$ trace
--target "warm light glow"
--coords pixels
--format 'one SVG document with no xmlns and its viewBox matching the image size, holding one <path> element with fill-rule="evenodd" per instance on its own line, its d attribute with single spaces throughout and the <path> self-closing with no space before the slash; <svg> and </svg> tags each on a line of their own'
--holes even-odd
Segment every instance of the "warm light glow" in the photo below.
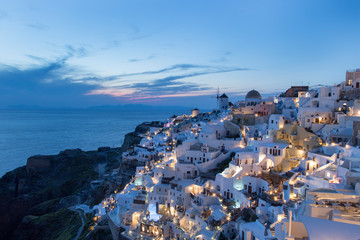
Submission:
<svg viewBox="0 0 360 240">
<path fill-rule="evenodd" d="M 278 215 L 277 220 L 279 223 L 283 218 L 284 220 L 285 216 L 281 214 L 282 215 Z"/>
</svg>

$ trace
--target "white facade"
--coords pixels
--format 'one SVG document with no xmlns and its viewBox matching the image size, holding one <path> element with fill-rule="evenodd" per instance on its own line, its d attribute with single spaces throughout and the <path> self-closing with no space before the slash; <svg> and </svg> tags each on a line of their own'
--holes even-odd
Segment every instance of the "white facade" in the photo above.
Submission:
<svg viewBox="0 0 360 240">
<path fill-rule="evenodd" d="M 227 110 L 229 105 L 228 97 L 224 94 L 223 95 L 219 97 L 218 102 L 219 100 L 219 109 L 225 111 L 223 110 Z"/>
<path fill-rule="evenodd" d="M 214 159 L 220 155 L 220 151 L 211 147 L 210 147 L 205 144 L 201 146 L 200 150 L 193 150 L 191 149 L 186 151 L 185 154 L 185 160 L 183 161 L 190 163 L 199 164 L 203 163 L 208 162 Z"/>
<path fill-rule="evenodd" d="M 285 120 L 283 115 L 277 114 L 272 114 L 270 116 L 268 124 L 269 124 L 268 127 L 269 130 L 278 130 L 283 128 L 285 123 Z"/>
</svg>

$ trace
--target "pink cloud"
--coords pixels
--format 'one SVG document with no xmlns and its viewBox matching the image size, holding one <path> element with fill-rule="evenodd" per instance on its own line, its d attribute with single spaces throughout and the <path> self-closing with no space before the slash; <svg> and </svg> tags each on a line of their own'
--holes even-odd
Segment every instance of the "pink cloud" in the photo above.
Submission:
<svg viewBox="0 0 360 240">
<path fill-rule="evenodd" d="M 84 94 L 87 95 L 108 95 L 114 97 L 120 97 L 125 98 L 129 101 L 134 102 L 141 102 L 142 100 L 146 100 L 146 102 L 152 101 L 150 102 L 160 101 L 160 99 L 168 98 L 189 97 L 204 96 L 213 94 L 213 92 L 207 91 L 198 92 L 180 93 L 169 94 L 149 95 L 141 95 L 137 94 L 135 90 L 133 90 L 113 89 L 109 88 L 110 89 L 101 89 L 93 90 L 88 93 Z"/>
</svg>

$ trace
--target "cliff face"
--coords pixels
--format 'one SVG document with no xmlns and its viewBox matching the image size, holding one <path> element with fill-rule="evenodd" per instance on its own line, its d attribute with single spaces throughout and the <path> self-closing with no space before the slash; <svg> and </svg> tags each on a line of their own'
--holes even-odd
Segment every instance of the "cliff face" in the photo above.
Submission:
<svg viewBox="0 0 360 240">
<path fill-rule="evenodd" d="M 135 131 L 126 135 L 122 147 L 117 149 L 102 148 L 97 151 L 93 151 L 85 152 L 79 149 L 61 151 L 58 155 L 42 156 L 33 156 L 29 158 L 26 166 L 18 168 L 4 175 L 0 180 L 0 239 L 71 239 L 75 236 L 76 232 L 68 223 L 75 224 L 79 224 L 79 219 L 76 214 L 70 214 L 67 209 L 69 205 L 80 202 L 86 204 L 91 205 L 95 204 L 114 189 L 123 186 L 131 177 L 131 173 L 135 172 L 135 169 L 129 169 L 129 166 L 121 167 L 121 154 L 131 146 L 140 142 L 141 138 L 139 135 L 147 132 L 151 126 L 158 126 L 155 124 L 144 124 L 139 125 Z M 127 170 L 129 174 L 124 174 L 119 176 L 120 181 L 116 184 L 113 182 L 106 182 L 93 191 L 89 182 L 101 178 L 100 166 L 105 166 L 105 170 L 109 170 L 120 166 L 121 171 Z M 44 229 L 54 229 L 44 234 Z"/>
<path fill-rule="evenodd" d="M 136 128 L 134 132 L 131 132 L 125 135 L 125 138 L 121 148 L 122 151 L 127 151 L 132 145 L 139 144 L 142 138 L 142 137 L 139 135 L 144 134 L 149 131 L 150 127 L 162 127 L 163 125 L 163 123 L 159 122 L 148 122 L 140 124 L 136 127 Z"/>
<path fill-rule="evenodd" d="M 26 170 L 29 174 L 30 172 L 39 173 L 44 173 L 50 170 L 51 170 L 51 164 L 54 160 L 52 159 L 56 157 L 54 156 L 32 156 L 34 157 L 30 157 L 27 161 Z"/>
<path fill-rule="evenodd" d="M 57 206 L 60 199 L 70 195 L 76 194 L 83 190 L 90 191 L 90 181 L 97 178 L 98 174 L 95 170 L 97 165 L 106 162 L 106 157 L 97 153 L 88 153 L 78 150 L 66 150 L 57 155 L 51 156 L 34 156 L 29 159 L 26 167 L 22 167 L 6 174 L 0 181 L 0 200 L 2 204 L 0 206 L 0 239 L 10 239 L 19 224 L 26 215 L 37 216 L 39 218 L 50 211 L 54 212 L 59 210 Z M 50 204 L 44 204 L 52 200 L 52 206 L 47 206 Z M 28 217 L 27 222 L 34 218 Z"/>
</svg>

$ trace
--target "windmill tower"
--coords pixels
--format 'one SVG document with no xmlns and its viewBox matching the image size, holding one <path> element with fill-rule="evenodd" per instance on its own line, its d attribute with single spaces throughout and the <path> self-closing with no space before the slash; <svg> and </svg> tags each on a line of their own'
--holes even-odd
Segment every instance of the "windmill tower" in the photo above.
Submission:
<svg viewBox="0 0 360 240">
<path fill-rule="evenodd" d="M 215 97 L 211 97 L 214 98 L 216 98 L 217 104 L 217 109 L 219 109 L 220 105 L 219 100 L 220 102 L 220 98 L 219 87 L 217 89 L 217 93 Z"/>
<path fill-rule="evenodd" d="M 219 88 L 218 86 L 216 97 L 212 97 L 212 98 L 216 98 L 217 102 L 217 109 L 223 111 L 227 109 L 228 109 L 229 104 L 228 99 L 228 97 L 224 92 L 221 96 L 220 93 Z"/>
<path fill-rule="evenodd" d="M 229 106 L 229 101 L 227 100 L 229 100 L 228 96 L 224 93 L 220 96 L 219 95 L 218 101 L 218 105 L 219 103 L 218 107 L 221 111 L 225 111 L 227 110 Z"/>
</svg>

